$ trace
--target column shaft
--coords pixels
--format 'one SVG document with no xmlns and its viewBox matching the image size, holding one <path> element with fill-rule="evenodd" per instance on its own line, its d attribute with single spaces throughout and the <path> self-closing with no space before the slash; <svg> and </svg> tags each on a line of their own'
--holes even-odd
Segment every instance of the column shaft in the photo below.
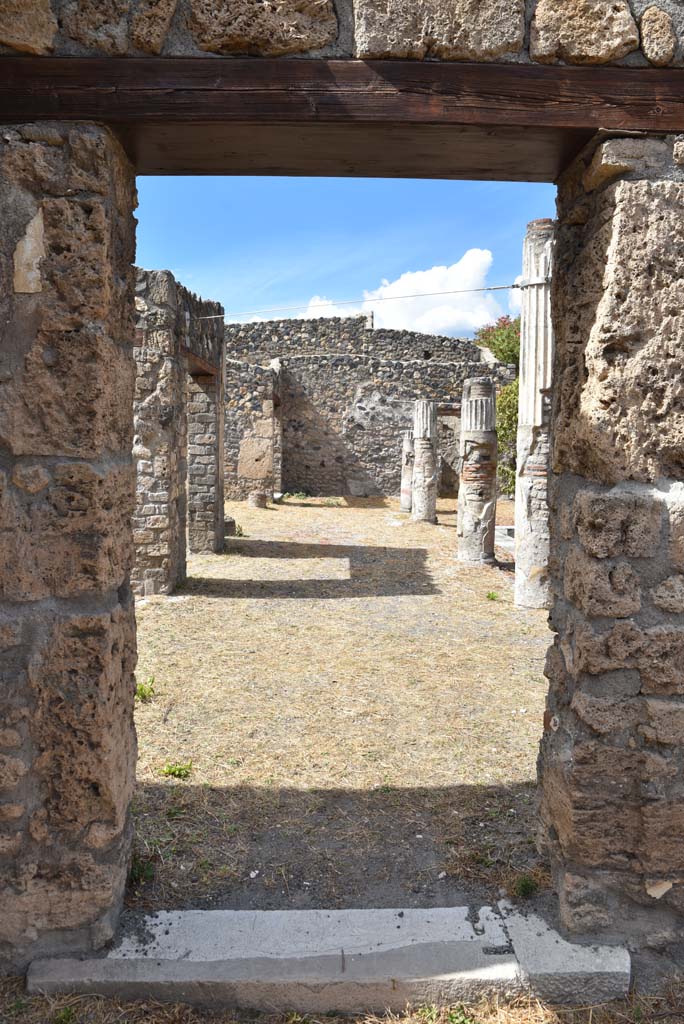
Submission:
<svg viewBox="0 0 684 1024">
<path fill-rule="evenodd" d="M 518 606 L 538 608 L 550 607 L 550 592 L 548 570 L 549 548 L 548 497 L 549 423 L 553 354 L 553 332 L 551 320 L 551 272 L 554 223 L 550 220 L 539 220 L 529 223 L 523 249 L 523 281 L 521 321 L 521 334 L 515 518 L 516 540 L 515 601 Z"/>
<path fill-rule="evenodd" d="M 496 478 L 497 455 L 496 416 L 496 393 L 493 379 L 486 377 L 467 379 L 463 391 L 460 452 L 461 462 L 457 523 L 458 557 L 460 561 L 471 563 L 492 562 L 494 558 L 497 483 Z"/>
</svg>

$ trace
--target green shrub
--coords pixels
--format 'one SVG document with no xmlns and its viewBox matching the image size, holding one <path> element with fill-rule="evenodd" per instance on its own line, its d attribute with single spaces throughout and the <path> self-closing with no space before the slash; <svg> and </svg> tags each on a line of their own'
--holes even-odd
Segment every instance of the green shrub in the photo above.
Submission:
<svg viewBox="0 0 684 1024">
<path fill-rule="evenodd" d="M 166 777 L 169 777 L 181 780 L 186 780 L 190 777 L 192 770 L 192 761 L 184 763 L 167 763 L 162 770 L 161 774 Z"/>
<path fill-rule="evenodd" d="M 514 364 L 518 370 L 520 354 L 520 317 L 513 319 L 509 316 L 502 316 L 493 324 L 486 325 L 478 330 L 475 335 L 476 344 L 489 349 L 497 359 L 506 364 Z"/>
<path fill-rule="evenodd" d="M 516 471 L 516 457 L 519 389 L 519 379 L 516 380 L 503 387 L 497 399 L 498 480 L 500 493 L 513 497 L 515 493 Z"/>
<path fill-rule="evenodd" d="M 145 704 L 150 703 L 155 695 L 155 677 L 151 676 L 144 682 L 137 683 L 135 693 L 135 699 L 137 702 Z"/>
</svg>

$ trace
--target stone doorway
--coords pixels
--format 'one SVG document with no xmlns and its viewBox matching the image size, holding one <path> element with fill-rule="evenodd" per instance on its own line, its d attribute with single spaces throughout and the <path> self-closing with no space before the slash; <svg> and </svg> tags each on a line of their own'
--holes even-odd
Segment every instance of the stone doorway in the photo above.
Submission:
<svg viewBox="0 0 684 1024">
<path fill-rule="evenodd" d="M 105 943 L 117 917 L 128 867 L 135 746 L 132 718 L 135 648 L 131 569 L 133 333 L 133 168 L 114 133 L 97 125 L 50 123 L 6 128 L 0 145 L 3 173 L 5 347 L 1 356 L 4 546 L 2 633 L 8 698 L 2 732 L 4 859 L 11 866 L 4 897 L 3 957 L 15 965 L 47 952 L 83 951 Z M 551 686 L 541 755 L 542 815 L 566 928 L 613 937 L 627 930 L 631 942 L 673 940 L 681 935 L 679 695 L 682 691 L 682 469 L 679 373 L 681 226 L 684 201 L 681 143 L 672 136 L 597 139 L 572 162 L 560 180 L 554 297 L 558 391 L 553 418 L 551 521 L 554 644 L 547 663 Z"/>
</svg>

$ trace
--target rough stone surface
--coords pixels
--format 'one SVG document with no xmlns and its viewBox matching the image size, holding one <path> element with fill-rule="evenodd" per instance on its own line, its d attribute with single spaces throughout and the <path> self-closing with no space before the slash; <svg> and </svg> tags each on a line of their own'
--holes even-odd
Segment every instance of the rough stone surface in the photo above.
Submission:
<svg viewBox="0 0 684 1024">
<path fill-rule="evenodd" d="M 130 0 L 68 0 L 62 12 L 62 23 L 65 31 L 72 39 L 86 47 L 114 56 L 125 54 L 129 48 L 128 19 Z"/>
<path fill-rule="evenodd" d="M 131 23 L 131 40 L 134 47 L 150 54 L 160 54 L 177 7 L 178 0 L 143 0 L 135 11 Z"/>
<path fill-rule="evenodd" d="M 318 50 L 333 42 L 337 32 L 337 22 L 332 0 L 272 0 L 256 4 L 251 0 L 235 0 L 229 4 L 219 4 L 214 0 L 190 0 L 190 26 L 199 49 L 217 53 L 239 53 L 272 56 Z"/>
<path fill-rule="evenodd" d="M 242 498 L 261 481 L 266 489 L 326 495 L 399 495 L 401 435 L 412 426 L 413 401 L 420 396 L 439 403 L 440 495 L 455 496 L 458 491 L 461 392 L 464 379 L 483 370 L 483 352 L 470 341 L 405 331 L 374 329 L 366 317 L 290 320 L 227 326 L 225 459 L 227 495 Z M 495 361 L 488 369 L 500 386 L 512 379 L 514 370 Z"/>
<path fill-rule="evenodd" d="M 654 5 L 648 8 L 641 17 L 640 26 L 642 49 L 649 62 L 658 67 L 665 66 L 672 62 L 676 51 L 677 43 L 677 38 L 672 19 L 666 11 Z"/>
<path fill-rule="evenodd" d="M 639 32 L 627 0 L 539 0 L 531 27 L 530 53 L 533 59 L 545 63 L 551 63 L 560 60 L 573 64 L 604 64 L 624 56 L 639 47 Z"/>
<path fill-rule="evenodd" d="M 129 839 L 128 806 L 133 786 L 136 748 L 133 720 L 135 625 L 128 578 L 133 552 L 130 522 L 133 496 L 132 439 L 133 360 L 131 354 L 135 191 L 133 172 L 117 140 L 105 130 L 91 125 L 25 125 L 0 131 L 0 334 L 0 670 L 0 733 L 3 810 L 0 816 L 0 965 L 22 966 L 39 952 L 92 950 L 110 938 L 127 872 Z M 17 246 L 43 215 L 42 255 L 31 261 L 32 288 L 17 271 Z"/>
<path fill-rule="evenodd" d="M 525 32 L 525 0 L 452 0 L 448 4 L 435 0 L 360 0 L 354 5 L 355 21 L 356 55 L 363 58 L 399 57 L 404 58 L 439 58 L 447 60 L 490 60 L 521 50 Z"/>
<path fill-rule="evenodd" d="M 35 0 L 30 4 L 25 0 L 4 0 L 0 6 L 0 43 L 22 52 L 33 54 L 45 54 L 51 52 L 55 35 L 57 31 L 57 22 L 50 5 L 50 0 Z"/>
<path fill-rule="evenodd" d="M 645 178 L 620 179 L 594 194 L 589 207 L 583 188 L 580 195 L 566 177 L 564 216 L 559 232 L 559 248 L 564 262 L 558 266 L 555 317 L 556 329 L 561 325 L 566 342 L 559 380 L 560 398 L 553 453 L 554 462 L 608 484 L 622 479 L 653 480 L 661 476 L 680 480 L 684 471 L 684 411 L 679 400 L 678 366 L 679 341 L 683 328 L 684 278 L 673 270 L 679 251 L 673 242 L 678 236 L 684 213 L 684 177 L 670 160 L 670 177 L 649 181 L 656 169 L 644 168 Z M 579 305 L 573 297 L 580 294 L 585 300 Z M 581 210 L 582 222 L 575 222 Z"/>
<path fill-rule="evenodd" d="M 540 758 L 541 813 L 565 925 L 572 931 L 630 936 L 630 942 L 659 946 L 684 938 L 683 813 L 679 780 L 684 769 L 684 673 L 684 588 L 682 578 L 684 428 L 674 352 L 681 336 L 684 176 L 673 158 L 674 139 L 632 139 L 605 142 L 598 162 L 590 146 L 561 179 L 553 288 L 556 346 L 552 476 L 550 484 L 553 604 L 550 622 L 557 637 L 546 662 L 550 686 Z M 591 165 L 612 168 L 604 177 L 586 174 Z"/>
</svg>

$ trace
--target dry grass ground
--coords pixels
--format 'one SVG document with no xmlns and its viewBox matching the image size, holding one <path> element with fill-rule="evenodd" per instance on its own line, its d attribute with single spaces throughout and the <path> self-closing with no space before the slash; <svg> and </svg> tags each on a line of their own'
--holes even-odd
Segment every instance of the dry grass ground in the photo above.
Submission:
<svg viewBox="0 0 684 1024">
<path fill-rule="evenodd" d="M 545 884 L 545 874 L 534 848 L 534 774 L 545 688 L 541 665 L 549 637 L 544 614 L 513 608 L 511 567 L 469 569 L 456 563 L 454 502 L 441 503 L 439 527 L 412 523 L 393 502 L 381 500 L 291 499 L 265 510 L 249 510 L 243 502 L 227 506 L 245 533 L 229 542 L 226 555 L 191 558 L 188 583 L 175 598 L 153 598 L 139 604 L 139 681 L 154 679 L 153 700 L 138 705 L 139 786 L 135 804 L 136 858 L 128 905 L 138 908 L 204 906 L 259 907 L 442 905 L 495 898 L 500 888 Z"/>
</svg>

